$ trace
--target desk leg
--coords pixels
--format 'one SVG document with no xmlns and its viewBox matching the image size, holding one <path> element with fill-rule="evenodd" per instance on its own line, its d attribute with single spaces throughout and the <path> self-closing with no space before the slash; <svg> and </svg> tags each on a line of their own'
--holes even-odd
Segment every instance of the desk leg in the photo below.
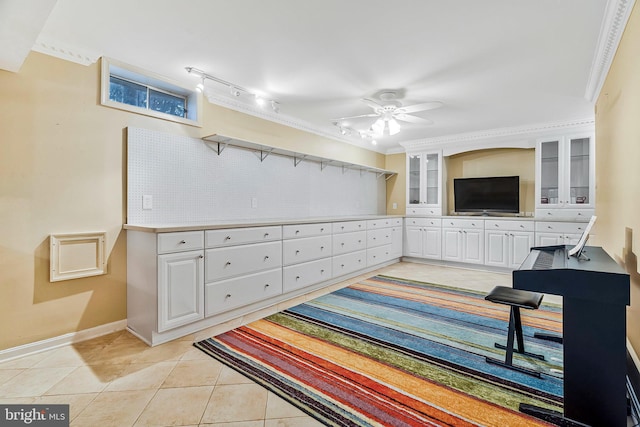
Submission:
<svg viewBox="0 0 640 427">
<path fill-rule="evenodd" d="M 563 303 L 564 374 L 564 413 L 567 417 L 593 426 L 622 427 L 626 426 L 626 389 L 625 385 L 626 367 L 626 309 L 624 305 L 613 305 L 565 297 Z"/>
</svg>

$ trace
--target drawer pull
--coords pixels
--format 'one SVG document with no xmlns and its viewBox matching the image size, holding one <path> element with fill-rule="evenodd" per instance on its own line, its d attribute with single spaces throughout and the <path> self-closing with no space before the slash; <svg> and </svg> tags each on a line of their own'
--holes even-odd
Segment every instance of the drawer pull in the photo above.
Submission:
<svg viewBox="0 0 640 427">
<path fill-rule="evenodd" d="M 226 294 L 225 299 L 231 298 L 231 294 Z"/>
<path fill-rule="evenodd" d="M 265 284 L 264 287 L 265 289 L 269 288 L 270 284 Z"/>
<path fill-rule="evenodd" d="M 343 242 L 342 241 L 341 246 L 344 246 L 346 244 Z"/>
<path fill-rule="evenodd" d="M 178 243 L 182 244 L 186 244 L 186 241 L 184 240 L 182 240 Z"/>
<path fill-rule="evenodd" d="M 265 238 L 269 236 L 269 233 L 265 233 L 264 236 Z"/>
<path fill-rule="evenodd" d="M 199 258 L 202 259 L 204 258 L 204 255 L 199 255 Z"/>
<path fill-rule="evenodd" d="M 341 268 L 344 268 L 345 265 L 343 264 L 341 264 Z"/>
<path fill-rule="evenodd" d="M 324 246 L 321 246 L 320 249 L 321 251 L 324 250 Z"/>
<path fill-rule="evenodd" d="M 300 233 L 300 230 L 296 230 L 295 233 L 296 235 Z"/>
<path fill-rule="evenodd" d="M 343 231 L 345 227 L 343 226 L 341 226 L 341 228 Z"/>
<path fill-rule="evenodd" d="M 321 228 L 320 231 L 323 232 L 324 230 L 324 228 Z"/>
<path fill-rule="evenodd" d="M 322 270 L 321 268 L 320 273 L 323 274 L 325 270 L 323 268 Z"/>
<path fill-rule="evenodd" d="M 269 258 L 269 256 L 265 256 L 264 259 L 264 261 L 267 261 Z"/>
<path fill-rule="evenodd" d="M 231 240 L 231 236 L 226 236 L 224 240 L 226 241 L 227 240 Z"/>
<path fill-rule="evenodd" d="M 296 250 L 295 253 L 296 255 L 300 253 L 300 250 Z"/>
<path fill-rule="evenodd" d="M 300 276 L 296 276 L 295 280 L 299 280 L 300 278 Z"/>
<path fill-rule="evenodd" d="M 361 243 L 362 242 L 361 238 L 359 241 L 358 239 L 358 243 Z"/>
<path fill-rule="evenodd" d="M 231 264 L 230 260 L 229 262 L 228 260 L 225 264 L 225 268 L 226 266 L 230 266 Z"/>
</svg>

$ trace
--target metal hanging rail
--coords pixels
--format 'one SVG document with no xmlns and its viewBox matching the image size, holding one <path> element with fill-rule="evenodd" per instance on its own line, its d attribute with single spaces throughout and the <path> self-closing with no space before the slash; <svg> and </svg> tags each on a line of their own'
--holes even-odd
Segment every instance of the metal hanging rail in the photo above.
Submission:
<svg viewBox="0 0 640 427">
<path fill-rule="evenodd" d="M 303 161 L 308 161 L 321 164 L 320 165 L 322 171 L 329 165 L 340 166 L 343 173 L 350 169 L 360 170 L 360 174 L 367 172 L 371 172 L 376 174 L 378 178 L 385 176 L 386 180 L 397 174 L 397 172 L 378 168 L 314 156 L 293 151 L 272 147 L 267 145 L 250 142 L 220 135 L 214 134 L 202 138 L 208 147 L 220 155 L 228 146 L 253 151 L 260 160 L 262 162 L 271 154 L 293 158 L 295 168 Z"/>
</svg>

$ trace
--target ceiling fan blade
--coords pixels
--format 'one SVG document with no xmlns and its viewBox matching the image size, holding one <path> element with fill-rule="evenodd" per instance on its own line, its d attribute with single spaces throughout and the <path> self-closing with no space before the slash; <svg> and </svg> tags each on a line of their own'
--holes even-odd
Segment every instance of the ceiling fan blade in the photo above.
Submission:
<svg viewBox="0 0 640 427">
<path fill-rule="evenodd" d="M 400 113 L 402 114 L 394 114 L 394 117 L 398 120 L 399 120 L 411 123 L 427 125 L 430 125 L 434 123 L 432 120 L 419 117 L 410 115 L 408 114 Z"/>
<path fill-rule="evenodd" d="M 353 119 L 368 117 L 378 117 L 378 114 L 371 113 L 371 114 L 358 115 L 356 116 L 344 117 L 336 119 L 330 120 L 333 122 L 340 122 L 348 120 Z"/>
<path fill-rule="evenodd" d="M 408 106 L 399 108 L 395 111 L 402 113 L 411 113 L 439 108 L 443 106 L 443 103 L 438 101 L 432 101 L 434 102 L 429 102 L 418 104 Z"/>
<path fill-rule="evenodd" d="M 369 106 L 375 110 L 373 111 L 377 111 L 383 108 L 383 106 L 372 100 L 367 98 L 363 98 L 362 101 Z"/>
</svg>

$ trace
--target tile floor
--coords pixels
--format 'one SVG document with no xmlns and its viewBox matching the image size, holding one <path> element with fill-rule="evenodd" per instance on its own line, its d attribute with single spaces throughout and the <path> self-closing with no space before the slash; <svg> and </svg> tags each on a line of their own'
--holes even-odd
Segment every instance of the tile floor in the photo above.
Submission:
<svg viewBox="0 0 640 427">
<path fill-rule="evenodd" d="M 266 310 L 184 338 L 151 348 L 125 330 L 80 343 L 0 363 L 0 403 L 70 404 L 71 426 L 214 426 L 237 427 L 303 427 L 322 426 L 318 422 L 270 392 L 196 349 L 192 343 L 285 308 L 285 303 L 271 310 Z M 299 298 L 287 305 L 293 305 L 375 274 L 382 274 L 487 291 L 496 285 L 511 285 L 511 275 L 466 269 L 411 263 L 398 263 L 371 273 L 343 282 L 321 292 Z"/>
</svg>

